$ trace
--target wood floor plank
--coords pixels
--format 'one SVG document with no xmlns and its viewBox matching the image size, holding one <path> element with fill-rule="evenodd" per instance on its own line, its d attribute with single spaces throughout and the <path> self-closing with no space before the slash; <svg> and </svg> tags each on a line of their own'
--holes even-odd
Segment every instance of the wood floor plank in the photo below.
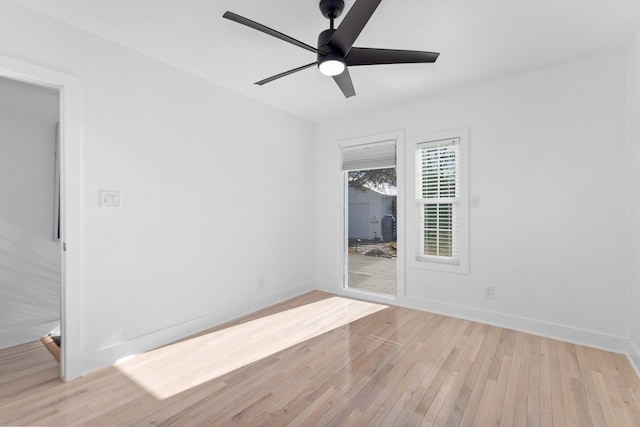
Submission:
<svg viewBox="0 0 640 427">
<path fill-rule="evenodd" d="M 571 373 L 569 369 L 569 361 L 567 347 L 571 344 L 566 344 L 562 342 L 555 342 L 559 364 L 559 371 L 561 382 L 561 388 L 564 405 L 564 413 L 566 425 L 573 427 L 580 427 L 581 425 L 578 416 L 578 407 L 573 393 L 572 392 L 573 386 Z"/>
<path fill-rule="evenodd" d="M 492 368 L 489 374 L 489 379 L 496 382 L 495 393 L 491 396 L 491 400 L 487 417 L 487 421 L 481 423 L 477 417 L 474 421 L 474 425 L 499 425 L 502 417 L 503 406 L 506 396 L 510 371 L 516 340 L 517 332 L 503 329 L 501 333 L 499 352 L 494 358 L 496 361 L 495 365 L 496 369 Z"/>
<path fill-rule="evenodd" d="M 551 367 L 550 360 L 549 341 L 547 338 L 541 337 L 539 350 L 540 354 L 540 364 L 539 381 L 540 387 L 539 406 L 540 410 L 539 413 L 540 421 L 539 425 L 544 426 L 553 426 L 553 405 L 551 379 Z"/>
<path fill-rule="evenodd" d="M 416 376 L 412 382 L 403 391 L 386 416 L 380 423 L 384 425 L 405 426 L 413 416 L 418 406 L 434 381 L 437 381 L 438 373 L 442 372 L 442 367 L 446 364 L 450 365 L 453 361 L 452 356 L 452 350 L 466 328 L 466 322 L 458 319 L 447 318 L 443 323 L 444 326 L 437 335 L 433 336 L 432 348 L 433 348 L 427 361 L 427 368 L 424 372 L 424 375 Z"/>
<path fill-rule="evenodd" d="M 450 375 L 452 366 L 460 353 L 460 343 L 464 336 L 464 332 L 467 327 L 467 322 L 460 322 L 456 333 L 451 341 L 451 345 L 445 348 L 441 358 L 436 361 L 437 369 L 432 370 L 428 376 L 424 378 L 416 394 L 416 400 L 411 399 L 410 406 L 401 404 L 399 406 L 401 414 L 397 414 L 396 410 L 394 415 L 399 415 L 393 424 L 397 426 L 421 423 L 426 414 L 440 390 L 446 378 Z"/>
<path fill-rule="evenodd" d="M 613 367 L 613 364 L 609 357 L 609 353 L 604 352 L 594 351 L 594 356 L 598 365 L 599 370 L 602 374 L 602 380 L 606 388 L 606 394 L 610 397 L 612 408 L 616 416 L 617 421 L 617 425 L 628 427 L 632 425 L 631 420 L 625 409 L 621 398 L 618 392 L 617 387 L 609 371 L 610 367 Z"/>
<path fill-rule="evenodd" d="M 478 372 L 474 379 L 468 377 L 468 381 L 465 385 L 470 389 L 469 399 L 465 402 L 460 399 L 456 402 L 456 406 L 461 412 L 461 416 L 459 422 L 455 416 L 451 416 L 448 422 L 451 426 L 458 421 L 458 425 L 472 425 L 479 410 L 480 404 L 485 388 L 488 384 L 489 373 L 493 364 L 497 364 L 498 360 L 493 356 L 498 352 L 499 340 L 501 333 L 501 329 L 496 327 L 490 326 L 488 329 L 485 341 L 485 345 L 476 357 L 476 361 L 479 365 Z M 488 413 L 489 405 L 487 405 L 487 415 Z M 495 389 L 495 381 L 492 382 Z"/>
<path fill-rule="evenodd" d="M 421 365 L 421 357 L 427 350 L 426 344 L 434 331 L 438 329 L 442 319 L 435 318 L 425 326 L 421 321 L 413 327 L 413 333 L 407 339 L 406 349 L 398 348 L 389 362 L 395 367 L 386 380 L 385 379 L 366 396 L 357 407 L 352 410 L 358 413 L 358 417 L 350 416 L 350 422 L 356 422 L 359 418 L 361 423 L 373 422 L 377 419 L 385 416 L 391 408 L 391 403 L 397 401 L 397 395 L 393 397 L 393 393 L 405 389 L 408 382 L 415 377 Z M 401 361 L 408 358 L 414 362 L 406 365 Z M 409 328 L 405 326 L 405 330 Z"/>
<path fill-rule="evenodd" d="M 558 356 L 557 346 L 553 340 L 547 340 L 549 356 L 549 370 L 552 410 L 552 423 L 553 427 L 565 427 L 567 424 L 565 410 L 565 406 L 563 388 L 560 367 L 560 362 Z"/>
<path fill-rule="evenodd" d="M 486 356 L 491 350 L 495 348 L 496 338 L 490 332 L 492 328 L 487 325 L 483 325 L 484 327 L 476 331 L 477 338 L 472 352 L 469 354 L 465 368 L 466 374 L 460 377 L 460 384 L 457 388 L 458 394 L 456 398 L 449 399 L 449 402 L 443 407 L 445 411 L 440 413 L 438 418 L 448 426 L 459 426 L 462 422 L 463 417 L 467 411 L 475 413 L 477 409 L 477 397 L 482 391 L 482 386 L 476 385 L 476 380 L 481 374 L 482 369 L 485 364 Z M 474 394 L 474 388 L 478 391 Z"/>
<path fill-rule="evenodd" d="M 516 342 L 507 382 L 507 387 L 505 397 L 502 408 L 502 412 L 499 415 L 497 422 L 500 425 L 515 425 L 515 415 L 517 400 L 517 392 L 520 387 L 519 380 L 520 372 L 522 368 L 521 363 L 523 355 L 523 348 L 525 339 L 525 335 L 521 333 L 517 333 Z"/>
<path fill-rule="evenodd" d="M 619 415 L 619 419 L 623 419 L 627 416 L 632 426 L 640 426 L 640 408 L 634 399 L 632 394 L 629 389 L 626 379 L 631 375 L 631 368 L 626 369 L 628 362 L 617 355 L 611 353 L 602 355 L 607 359 L 609 368 L 608 370 L 615 385 L 617 394 L 620 400 L 620 410 L 623 412 Z M 635 382 L 635 378 L 631 377 L 630 381 Z"/>
<path fill-rule="evenodd" d="M 471 376 L 471 382 L 475 378 L 475 374 L 479 368 L 479 364 L 474 364 L 478 351 L 485 339 L 485 333 L 488 325 L 470 324 L 464 334 L 468 336 L 470 345 L 460 347 L 461 351 L 452 368 L 451 372 L 457 373 L 455 379 L 442 405 L 435 406 L 433 411 L 430 407 L 423 421 L 427 424 L 446 425 L 450 417 L 458 418 L 459 412 L 456 413 L 455 409 L 457 401 L 460 400 L 462 406 L 464 406 L 469 397 L 470 392 L 468 387 L 464 387 L 468 377 Z"/>
<path fill-rule="evenodd" d="M 496 390 L 496 386 L 497 382 L 494 380 L 488 379 L 484 387 L 480 402 L 479 401 L 478 409 L 474 415 L 473 420 L 470 422 L 467 420 L 465 425 L 482 426 L 490 425 L 488 421 L 492 400 Z"/>
<path fill-rule="evenodd" d="M 526 426 L 540 426 L 540 338 L 536 336 L 531 336 L 530 358 L 529 375 L 529 386 L 527 403 L 526 422 Z"/>
<path fill-rule="evenodd" d="M 576 357 L 580 371 L 582 380 L 585 390 L 590 413 L 594 425 L 607 425 L 605 419 L 602 409 L 602 404 L 600 401 L 593 379 L 592 372 L 595 372 L 591 369 L 598 369 L 595 366 L 591 368 L 588 363 L 586 354 L 588 349 L 581 346 L 575 346 Z"/>
<path fill-rule="evenodd" d="M 312 292 L 203 332 L 157 351 L 138 357 L 130 371 L 115 365 L 66 384 L 59 380 L 55 361 L 40 342 L 0 350 L 0 425 L 101 426 L 207 426 L 230 425 L 265 426 L 392 426 L 420 425 L 451 426 L 640 426 L 640 382 L 625 356 L 450 317 L 390 306 L 352 319 L 344 325 L 337 322 L 341 310 L 330 309 L 332 296 L 321 292 Z M 208 374 L 226 359 L 246 357 L 251 340 L 260 344 L 260 358 L 213 377 Z M 273 353 L 263 352 L 276 325 L 275 318 L 288 319 L 290 325 L 277 324 L 281 329 Z M 187 362 L 184 370 L 165 370 L 162 358 Z M 176 385 L 177 392 L 161 397 L 151 389 L 155 385 L 165 391 Z M 139 381 L 139 373 L 161 376 L 150 382 Z M 234 327 L 240 325 L 253 332 L 244 338 Z M 316 313 L 308 311 L 317 301 L 322 309 Z M 286 346 L 280 345 L 282 339 L 292 340 Z M 264 329 L 251 323 L 263 321 Z M 345 310 L 359 305 L 348 303 Z M 304 312 L 301 318 L 292 315 Z"/>
</svg>

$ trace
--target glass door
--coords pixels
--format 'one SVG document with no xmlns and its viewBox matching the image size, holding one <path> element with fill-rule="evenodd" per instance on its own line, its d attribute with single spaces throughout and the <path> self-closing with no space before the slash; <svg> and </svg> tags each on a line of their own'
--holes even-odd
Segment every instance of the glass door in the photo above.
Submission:
<svg viewBox="0 0 640 427">
<path fill-rule="evenodd" d="M 346 189 L 345 206 L 345 229 L 346 240 L 345 287 L 371 293 L 393 296 L 397 296 L 397 200 L 396 171 L 395 167 L 351 170 L 344 172 Z"/>
</svg>

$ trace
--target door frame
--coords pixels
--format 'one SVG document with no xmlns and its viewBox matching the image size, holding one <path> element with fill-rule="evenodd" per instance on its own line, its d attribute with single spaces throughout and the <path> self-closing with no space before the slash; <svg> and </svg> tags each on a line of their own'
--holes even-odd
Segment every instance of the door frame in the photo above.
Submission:
<svg viewBox="0 0 640 427">
<path fill-rule="evenodd" d="M 405 130 L 397 130 L 355 138 L 346 139 L 338 141 L 340 153 L 343 148 L 391 140 L 395 140 L 396 152 L 396 171 L 397 193 L 396 203 L 397 215 L 397 243 L 398 249 L 397 257 L 396 296 L 390 296 L 371 294 L 367 294 L 367 299 L 374 301 L 386 302 L 392 299 L 399 304 L 403 302 L 406 294 L 405 283 L 406 270 L 405 255 L 405 168 Z M 347 294 L 353 293 L 355 297 L 362 298 L 362 294 L 347 287 L 348 263 L 348 233 L 347 229 L 348 221 L 347 211 L 348 207 L 348 186 L 345 174 L 341 167 L 343 193 L 341 211 L 341 232 L 342 236 L 341 243 L 341 268 L 339 280 L 341 290 Z"/>
<path fill-rule="evenodd" d="M 61 258 L 61 334 L 63 338 L 61 347 L 61 378 L 66 381 L 79 377 L 82 373 L 81 356 L 81 327 L 82 241 L 82 147 L 81 84 L 79 79 L 68 74 L 5 56 L 0 55 L 0 77 L 18 81 L 59 91 L 60 113 L 60 160 L 61 229 L 62 233 Z"/>
</svg>

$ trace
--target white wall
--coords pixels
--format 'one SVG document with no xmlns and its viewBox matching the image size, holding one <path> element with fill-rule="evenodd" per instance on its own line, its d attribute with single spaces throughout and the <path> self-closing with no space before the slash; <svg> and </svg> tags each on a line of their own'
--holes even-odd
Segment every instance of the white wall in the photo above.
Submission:
<svg viewBox="0 0 640 427">
<path fill-rule="evenodd" d="M 303 292 L 313 287 L 314 161 L 312 124 L 234 93 L 115 44 L 83 32 L 5 0 L 0 0 L 0 54 L 78 76 L 83 91 L 83 214 L 82 371 L 86 372 L 107 365 L 128 354 L 143 351 L 231 318 Z M 121 190 L 122 208 L 99 208 L 99 190 Z"/>
<path fill-rule="evenodd" d="M 481 85 L 430 95 L 368 114 L 318 126 L 316 134 L 316 176 L 317 188 L 316 277 L 318 286 L 328 291 L 345 293 L 340 284 L 342 257 L 340 152 L 336 141 L 404 129 L 407 142 L 413 136 L 451 129 L 468 128 L 470 133 L 470 194 L 480 195 L 480 207 L 470 211 L 470 275 L 437 272 L 406 268 L 406 294 L 397 299 L 400 304 L 477 320 L 619 351 L 626 351 L 628 328 L 626 173 L 626 65 L 624 53 L 609 56 Z M 399 174 L 413 174 L 413 153 L 406 149 L 405 168 Z M 413 195 L 408 188 L 405 201 L 406 215 L 414 217 Z M 484 286 L 495 286 L 495 300 L 483 299 Z M 415 221 L 405 222 L 407 240 L 415 234 Z"/>
<path fill-rule="evenodd" d="M 53 241 L 56 124 L 59 117 L 59 99 L 57 91 L 42 88 L 25 84 L 12 80 L 0 78 L 0 200 L 0 306 L 0 348 L 6 347 L 36 340 L 49 332 L 59 322 L 60 304 L 60 245 Z"/>
<path fill-rule="evenodd" d="M 640 31 L 628 52 L 628 113 L 629 135 L 629 161 L 628 165 L 629 173 L 629 218 L 630 248 L 629 255 L 630 277 L 630 325 L 631 343 L 629 353 L 637 371 L 640 375 L 640 249 Z"/>
<path fill-rule="evenodd" d="M 0 77 L 0 120 L 2 144 L 0 148 L 0 190 L 3 202 L 0 206 L 0 218 L 43 239 L 51 240 L 53 233 L 54 208 L 53 197 L 56 130 L 59 114 L 59 99 L 57 91 L 23 83 Z"/>
</svg>

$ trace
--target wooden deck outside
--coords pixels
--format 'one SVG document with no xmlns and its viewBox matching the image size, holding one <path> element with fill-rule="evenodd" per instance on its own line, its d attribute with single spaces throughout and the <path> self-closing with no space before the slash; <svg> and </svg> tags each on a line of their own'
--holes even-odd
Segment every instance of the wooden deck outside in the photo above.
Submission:
<svg viewBox="0 0 640 427">
<path fill-rule="evenodd" d="M 361 254 L 349 253 L 348 260 L 348 287 L 374 293 L 395 296 L 397 295 L 397 273 L 396 258 L 384 258 L 368 256 Z"/>
</svg>

